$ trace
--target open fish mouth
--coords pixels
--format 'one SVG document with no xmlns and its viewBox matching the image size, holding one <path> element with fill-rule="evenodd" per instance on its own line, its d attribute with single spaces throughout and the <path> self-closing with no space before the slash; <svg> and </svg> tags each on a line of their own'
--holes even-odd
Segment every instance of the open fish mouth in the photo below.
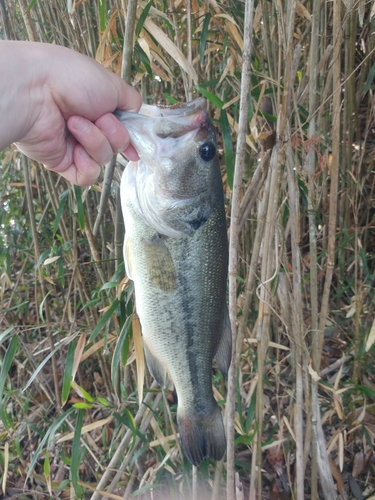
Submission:
<svg viewBox="0 0 375 500">
<path fill-rule="evenodd" d="M 170 107 L 160 107 L 148 105 L 147 104 L 142 106 L 139 113 L 134 113 L 116 110 L 114 114 L 124 125 L 127 129 L 132 143 L 137 151 L 141 159 L 150 166 L 154 165 L 156 158 L 171 158 L 178 147 L 180 153 L 182 149 L 188 151 L 191 146 L 192 142 L 197 134 L 211 132 L 212 126 L 208 117 L 206 100 L 202 97 L 190 102 L 181 104 Z"/>
<path fill-rule="evenodd" d="M 139 112 L 139 114 L 150 116 L 154 116 L 167 117 L 165 116 L 174 117 L 178 116 L 182 117 L 185 116 L 189 116 L 198 112 L 206 109 L 206 98 L 198 98 L 192 101 L 183 103 L 178 103 L 174 105 L 170 106 L 155 106 L 151 105 L 143 104 Z M 121 110 L 120 113 L 124 113 Z M 117 110 L 115 114 L 119 111 Z"/>
</svg>

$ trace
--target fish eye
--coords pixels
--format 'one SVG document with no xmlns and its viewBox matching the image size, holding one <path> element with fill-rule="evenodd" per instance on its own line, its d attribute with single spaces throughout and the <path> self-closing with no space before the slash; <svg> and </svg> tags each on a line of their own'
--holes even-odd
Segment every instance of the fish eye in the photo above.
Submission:
<svg viewBox="0 0 375 500">
<path fill-rule="evenodd" d="M 199 148 L 199 154 L 202 159 L 207 162 L 211 161 L 215 156 L 216 154 L 216 149 L 215 145 L 209 142 L 202 144 Z"/>
</svg>

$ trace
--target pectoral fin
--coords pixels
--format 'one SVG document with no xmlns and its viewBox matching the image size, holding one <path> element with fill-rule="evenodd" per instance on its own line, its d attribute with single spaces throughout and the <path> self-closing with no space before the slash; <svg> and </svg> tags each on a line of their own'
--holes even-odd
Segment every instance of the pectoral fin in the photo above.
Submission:
<svg viewBox="0 0 375 500">
<path fill-rule="evenodd" d="M 159 361 L 151 352 L 147 345 L 144 339 L 143 345 L 144 343 L 144 349 L 147 365 L 150 372 L 154 379 L 156 380 L 160 387 L 166 388 L 168 384 L 168 374 L 166 369 Z"/>
<path fill-rule="evenodd" d="M 124 250 L 124 258 L 126 274 L 130 279 L 133 279 L 132 274 L 132 269 L 133 255 L 131 241 L 129 237 L 128 238 L 127 233 L 125 233 Z"/>
<path fill-rule="evenodd" d="M 176 286 L 176 282 L 175 267 L 170 253 L 162 238 L 158 235 L 155 235 L 151 241 L 143 241 L 145 255 L 145 259 L 149 277 L 154 286 L 164 291 L 169 292 L 173 291 Z"/>
<path fill-rule="evenodd" d="M 231 328 L 228 309 L 225 303 L 225 309 L 223 327 L 221 338 L 214 358 L 222 375 L 225 377 L 227 376 L 231 360 L 232 342 L 232 337 Z"/>
</svg>

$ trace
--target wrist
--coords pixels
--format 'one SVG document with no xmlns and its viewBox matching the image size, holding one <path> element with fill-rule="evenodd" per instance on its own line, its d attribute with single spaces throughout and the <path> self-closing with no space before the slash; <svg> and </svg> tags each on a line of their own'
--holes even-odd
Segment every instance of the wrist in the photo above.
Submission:
<svg viewBox="0 0 375 500">
<path fill-rule="evenodd" d="M 0 41 L 0 112 L 2 118 L 0 122 L 0 150 L 14 142 L 18 141 L 26 135 L 36 120 L 43 101 L 43 90 L 46 79 L 46 72 L 43 68 L 43 56 L 40 49 L 42 44 L 36 43 L 12 41 Z"/>
</svg>

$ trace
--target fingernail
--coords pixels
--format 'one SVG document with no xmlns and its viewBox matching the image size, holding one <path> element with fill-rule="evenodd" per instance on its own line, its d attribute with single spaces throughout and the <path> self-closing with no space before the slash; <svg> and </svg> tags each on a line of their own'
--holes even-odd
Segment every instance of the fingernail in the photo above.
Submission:
<svg viewBox="0 0 375 500">
<path fill-rule="evenodd" d="M 90 155 L 89 155 L 85 149 L 81 147 L 80 149 L 79 147 L 79 152 L 82 157 L 86 160 L 91 159 Z"/>
<path fill-rule="evenodd" d="M 107 116 L 101 120 L 100 123 L 100 129 L 106 134 L 113 134 L 117 129 L 117 127 L 114 119 L 113 119 L 109 116 Z"/>
<path fill-rule="evenodd" d="M 89 127 L 89 123 L 88 120 L 82 117 L 78 116 L 72 118 L 70 124 L 70 126 L 79 132 L 85 132 L 87 131 Z"/>
</svg>

